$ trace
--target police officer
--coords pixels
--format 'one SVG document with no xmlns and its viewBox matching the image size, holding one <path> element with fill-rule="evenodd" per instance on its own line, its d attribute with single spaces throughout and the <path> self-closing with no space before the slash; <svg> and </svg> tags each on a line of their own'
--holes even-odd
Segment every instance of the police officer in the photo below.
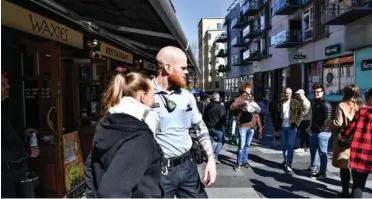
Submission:
<svg viewBox="0 0 372 199">
<path fill-rule="evenodd" d="M 185 89 L 186 85 L 187 63 L 187 59 L 186 54 L 180 49 L 172 46 L 168 46 L 161 49 L 156 57 L 157 61 L 157 76 L 152 80 L 155 88 L 155 106 L 154 110 L 160 115 L 160 127 L 159 131 L 156 135 L 156 140 L 161 147 L 164 153 L 164 165 L 163 170 L 162 183 L 165 193 L 165 198 L 173 198 L 175 195 L 180 198 L 204 198 L 208 197 L 204 189 L 205 186 L 209 186 L 213 184 L 216 178 L 216 164 L 212 146 L 211 144 L 208 130 L 197 107 L 195 99 L 191 93 Z M 198 173 L 197 166 L 193 159 L 191 152 L 192 142 L 189 132 L 190 127 L 196 128 L 197 139 L 201 146 L 206 152 L 208 157 L 208 161 L 205 170 L 204 181 L 205 185 L 201 181 Z"/>
</svg>

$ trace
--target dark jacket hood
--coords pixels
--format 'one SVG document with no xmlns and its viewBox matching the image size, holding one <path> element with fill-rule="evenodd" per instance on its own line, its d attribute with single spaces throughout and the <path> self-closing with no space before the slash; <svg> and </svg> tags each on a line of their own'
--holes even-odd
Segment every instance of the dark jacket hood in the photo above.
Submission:
<svg viewBox="0 0 372 199">
<path fill-rule="evenodd" d="M 121 113 L 111 114 L 107 116 L 102 120 L 98 124 L 96 129 L 95 142 L 95 149 L 102 153 L 104 153 L 112 148 L 116 144 L 120 141 L 133 139 L 132 138 L 138 135 L 135 133 L 142 130 L 148 130 L 149 133 L 152 133 L 150 129 L 146 123 L 130 115 Z M 125 121 L 125 123 L 122 122 Z"/>
</svg>

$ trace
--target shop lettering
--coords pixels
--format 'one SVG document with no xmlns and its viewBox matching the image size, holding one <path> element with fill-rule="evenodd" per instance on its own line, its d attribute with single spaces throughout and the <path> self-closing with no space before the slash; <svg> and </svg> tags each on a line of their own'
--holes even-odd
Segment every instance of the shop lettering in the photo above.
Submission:
<svg viewBox="0 0 372 199">
<path fill-rule="evenodd" d="M 47 34 L 52 37 L 65 41 L 69 40 L 68 39 L 68 34 L 67 36 L 68 29 L 52 23 L 47 24 L 46 20 L 38 21 L 33 19 L 32 15 L 30 14 L 29 16 L 32 27 L 32 29 L 34 32 L 38 32 L 43 34 Z"/>
<path fill-rule="evenodd" d="M 108 47 L 106 47 L 106 54 L 107 54 L 114 57 L 120 58 L 124 60 L 128 60 L 129 59 L 129 55 L 127 54 L 116 50 Z"/>
<path fill-rule="evenodd" d="M 370 60 L 363 60 L 361 64 L 361 70 L 364 71 L 368 70 L 372 70 L 372 59 L 368 59 Z"/>
<path fill-rule="evenodd" d="M 337 44 L 338 45 L 334 45 L 327 47 L 326 47 L 325 51 L 325 55 L 328 56 L 336 54 L 341 53 L 341 45 Z"/>
</svg>

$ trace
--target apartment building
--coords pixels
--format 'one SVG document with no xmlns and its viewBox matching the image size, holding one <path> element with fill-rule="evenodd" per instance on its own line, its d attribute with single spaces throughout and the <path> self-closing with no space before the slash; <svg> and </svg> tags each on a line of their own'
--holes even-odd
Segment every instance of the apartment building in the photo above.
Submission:
<svg viewBox="0 0 372 199">
<path fill-rule="evenodd" d="M 359 1 L 345 0 L 341 1 L 311 0 L 279 0 L 275 1 L 265 0 L 247 0 L 236 3 L 225 19 L 232 29 L 237 20 L 239 26 L 235 24 L 236 30 L 228 32 L 228 38 L 232 52 L 229 59 L 238 60 L 240 68 L 233 70 L 236 64 L 232 63 L 232 68 L 225 81 L 228 85 L 227 91 L 235 89 L 237 85 L 244 80 L 243 76 L 253 77 L 255 97 L 269 97 L 271 93 L 280 94 L 287 85 L 295 89 L 303 88 L 308 92 L 314 83 L 323 83 L 326 88 L 326 96 L 329 100 L 338 101 L 342 98 L 342 89 L 346 84 L 358 83 L 356 76 L 357 71 L 355 59 L 357 49 L 363 60 L 364 68 L 369 68 L 371 62 L 367 56 L 372 44 L 371 35 L 371 1 Z M 365 76 L 368 72 L 363 71 L 360 75 Z M 368 87 L 366 82 L 362 83 Z"/>
<path fill-rule="evenodd" d="M 201 71 L 201 75 L 199 85 L 200 89 L 203 90 L 212 92 L 216 89 L 223 91 L 223 78 L 219 79 L 211 76 L 216 74 L 215 66 L 211 64 L 215 64 L 220 60 L 215 60 L 214 47 L 214 42 L 217 36 L 224 32 L 223 28 L 223 24 L 224 18 L 202 18 L 198 25 L 198 42 L 199 62 L 199 66 Z"/>
</svg>

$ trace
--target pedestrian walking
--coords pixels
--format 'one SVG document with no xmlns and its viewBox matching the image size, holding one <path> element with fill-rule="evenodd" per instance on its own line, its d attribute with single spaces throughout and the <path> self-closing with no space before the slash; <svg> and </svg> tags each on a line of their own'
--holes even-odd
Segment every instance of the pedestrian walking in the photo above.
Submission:
<svg viewBox="0 0 372 199">
<path fill-rule="evenodd" d="M 295 94 L 296 94 L 295 99 L 299 101 L 301 103 L 301 107 L 303 112 L 303 119 L 300 124 L 298 130 L 299 130 L 300 138 L 300 147 L 294 151 L 298 153 L 307 152 L 308 152 L 310 147 L 310 135 L 307 131 L 307 130 L 310 126 L 311 114 L 312 114 L 311 109 L 311 102 L 307 99 L 305 95 L 305 91 L 303 89 L 299 89 Z"/>
<path fill-rule="evenodd" d="M 217 145 L 215 149 L 215 153 L 216 163 L 220 163 L 219 156 L 222 149 L 224 138 L 225 132 L 225 128 L 227 121 L 225 108 L 223 104 L 221 104 L 220 99 L 220 95 L 216 92 L 215 91 L 212 95 L 212 99 L 210 103 L 208 105 L 205 112 L 203 119 L 207 126 L 209 131 L 211 142 L 213 145 L 214 137 L 217 137 Z"/>
<path fill-rule="evenodd" d="M 368 176 L 372 171 L 372 88 L 367 93 L 366 100 L 367 98 L 367 107 L 362 108 L 355 114 L 354 118 L 350 124 L 343 137 L 346 141 L 346 145 L 350 145 L 350 161 L 349 166 L 352 172 L 353 184 L 352 192 L 351 196 L 354 198 L 362 198 Z"/>
<path fill-rule="evenodd" d="M 89 198 L 159 198 L 164 196 L 161 186 L 161 166 L 163 158 L 163 154 L 154 137 L 159 122 L 157 114 L 151 110 L 154 99 L 154 88 L 150 79 L 141 74 L 133 72 L 121 72 L 113 77 L 104 95 L 103 104 L 104 108 L 103 110 L 104 116 L 97 125 L 92 147 L 91 151 L 85 163 L 84 170 L 86 185 L 86 196 Z"/>
<path fill-rule="evenodd" d="M 174 198 L 175 195 L 179 198 L 204 198 L 208 197 L 204 187 L 210 186 L 215 182 L 216 176 L 216 166 L 214 153 L 210 139 L 209 132 L 197 107 L 195 99 L 190 92 L 186 89 L 187 59 L 186 54 L 180 49 L 172 46 L 168 46 L 161 49 L 156 56 L 157 64 L 157 75 L 152 81 L 155 88 L 155 106 L 153 110 L 159 114 L 160 118 L 160 129 L 155 138 L 163 150 L 165 156 L 163 174 L 161 180 L 164 190 L 166 198 Z M 201 146 L 207 155 L 208 161 L 205 168 L 204 185 L 200 178 L 193 154 L 190 150 L 193 143 L 189 133 L 191 126 L 195 129 L 198 142 Z"/>
<path fill-rule="evenodd" d="M 313 96 L 314 96 L 312 107 L 312 116 L 311 125 L 307 132 L 311 132 L 310 145 L 310 150 L 311 162 L 310 167 L 304 170 L 304 171 L 309 173 L 312 176 L 318 179 L 322 179 L 326 178 L 326 174 L 328 159 L 327 153 L 328 151 L 328 143 L 331 136 L 331 130 L 329 125 L 327 125 L 327 120 L 332 120 L 332 107 L 330 103 L 323 98 L 324 92 L 324 88 L 322 84 L 314 84 L 312 87 Z M 318 152 L 320 159 L 320 167 L 318 172 L 317 170 L 317 162 L 318 157 L 317 152 Z"/>
<path fill-rule="evenodd" d="M 275 124 L 275 128 L 280 132 L 280 139 L 282 147 L 284 161 L 283 159 L 283 165 L 286 172 L 292 172 L 292 165 L 294 153 L 294 147 L 296 140 L 297 130 L 303 118 L 303 113 L 300 102 L 292 98 L 292 88 L 285 88 L 284 98 L 279 104 L 279 110 L 278 108 L 279 113 L 277 113 Z"/>
<path fill-rule="evenodd" d="M 253 138 L 255 131 L 255 127 L 256 129 L 258 125 L 258 129 L 259 137 L 261 138 L 263 129 L 261 123 L 259 115 L 260 110 L 248 110 L 248 104 L 252 103 L 256 104 L 257 109 L 260 109 L 258 105 L 254 101 L 251 95 L 252 88 L 252 84 L 248 82 L 242 84 L 239 90 L 240 96 L 234 101 L 230 107 L 230 111 L 237 111 L 238 113 L 236 121 L 238 128 L 239 126 L 239 131 L 240 141 L 237 159 L 237 164 L 234 169 L 236 171 L 240 170 L 242 166 L 247 167 L 245 168 L 250 168 L 251 166 L 248 161 L 248 155 L 251 142 Z"/>
<path fill-rule="evenodd" d="M 330 123 L 333 133 L 333 144 L 332 165 L 337 168 L 340 168 L 340 175 L 341 179 L 342 191 L 339 196 L 343 198 L 349 198 L 350 196 L 349 186 L 351 177 L 351 173 L 349 167 L 349 163 L 350 151 L 348 146 L 340 146 L 339 142 L 344 132 L 348 127 L 354 116 L 357 111 L 364 107 L 359 88 L 355 85 L 349 85 L 344 88 L 344 96 L 343 101 L 338 104 L 336 108 L 334 119 Z"/>
</svg>

